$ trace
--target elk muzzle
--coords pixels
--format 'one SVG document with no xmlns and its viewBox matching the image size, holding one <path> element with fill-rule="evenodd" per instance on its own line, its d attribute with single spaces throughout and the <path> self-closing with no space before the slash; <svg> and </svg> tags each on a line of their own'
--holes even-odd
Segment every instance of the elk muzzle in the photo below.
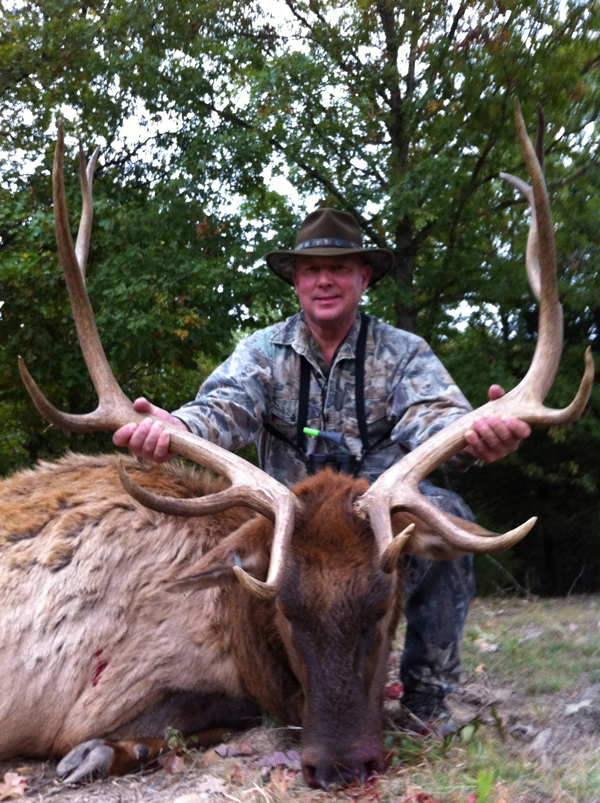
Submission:
<svg viewBox="0 0 600 803">
<path fill-rule="evenodd" d="M 350 785 L 356 783 L 362 784 L 386 770 L 386 764 L 380 731 L 352 745 L 336 744 L 318 748 L 310 747 L 302 750 L 302 766 L 304 778 L 307 784 L 313 788 L 328 789 L 332 787 Z"/>
</svg>

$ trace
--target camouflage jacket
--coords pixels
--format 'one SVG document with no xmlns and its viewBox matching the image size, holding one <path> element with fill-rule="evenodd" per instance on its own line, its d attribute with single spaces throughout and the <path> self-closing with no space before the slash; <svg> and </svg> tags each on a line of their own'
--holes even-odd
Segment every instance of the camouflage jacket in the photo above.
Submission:
<svg viewBox="0 0 600 803">
<path fill-rule="evenodd" d="M 299 402 L 300 355 L 305 355 L 312 368 L 307 423 L 310 428 L 344 433 L 342 446 L 321 438 L 306 436 L 306 454 L 348 452 L 363 460 L 358 475 L 372 482 L 384 471 L 433 434 L 471 409 L 470 405 L 425 341 L 410 333 L 396 329 L 369 315 L 365 359 L 365 409 L 370 448 L 364 456 L 358 428 L 355 393 L 355 353 L 360 323 L 360 314 L 336 353 L 329 372 L 301 312 L 286 321 L 256 332 L 241 342 L 230 357 L 210 375 L 201 387 L 196 399 L 173 413 L 195 433 L 229 450 L 236 450 L 253 441 L 257 442 L 261 468 L 290 487 L 307 475 L 305 460 L 292 445 L 269 434 L 262 425 L 267 422 L 295 445 Z M 462 453 L 449 462 L 455 468 L 467 468 L 473 461 Z"/>
</svg>

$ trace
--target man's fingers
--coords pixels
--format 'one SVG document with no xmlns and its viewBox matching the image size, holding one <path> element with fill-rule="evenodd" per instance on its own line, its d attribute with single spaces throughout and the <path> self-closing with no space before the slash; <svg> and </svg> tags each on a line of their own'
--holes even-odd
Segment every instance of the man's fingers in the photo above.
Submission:
<svg viewBox="0 0 600 803">
<path fill-rule="evenodd" d="M 468 444 L 464 451 L 476 458 L 488 463 L 493 462 L 515 451 L 521 440 L 530 435 L 531 429 L 528 424 L 518 419 L 507 418 L 503 419 L 492 416 L 486 416 L 475 421 L 472 429 L 464 434 Z"/>
<path fill-rule="evenodd" d="M 175 456 L 169 452 L 169 434 L 163 431 L 158 438 L 152 459 L 155 462 L 162 462 L 171 459 Z"/>
<path fill-rule="evenodd" d="M 504 423 L 510 430 L 514 436 L 521 440 L 530 436 L 531 432 L 531 427 L 525 422 L 519 419 L 507 418 L 503 419 Z"/>
<path fill-rule="evenodd" d="M 510 439 L 510 433 L 500 420 L 490 417 L 479 419 L 474 422 L 474 428 L 476 432 L 480 437 L 486 446 L 492 450 L 498 448 L 502 443 L 505 437 Z"/>
<path fill-rule="evenodd" d="M 163 427 L 162 423 L 148 418 L 141 423 L 132 437 L 130 441 L 130 449 L 137 455 L 149 460 L 153 460 L 160 436 L 163 432 Z"/>
<path fill-rule="evenodd" d="M 132 423 L 122 427 L 113 434 L 113 442 L 115 446 L 122 447 L 128 447 L 130 439 L 137 427 L 136 423 Z"/>
<path fill-rule="evenodd" d="M 506 423 L 506 422 L 499 418 L 489 416 L 475 422 L 475 427 L 477 431 L 489 447 L 494 448 L 502 444 L 507 444 L 514 439 L 513 433 Z"/>
<path fill-rule="evenodd" d="M 187 430 L 187 427 L 178 419 L 174 417 L 167 411 L 154 405 L 145 398 L 142 397 L 135 400 L 134 404 L 134 408 L 139 412 L 145 413 L 161 420 L 162 421 L 170 423 L 180 428 Z"/>
<path fill-rule="evenodd" d="M 154 413 L 155 407 L 150 401 L 143 397 L 139 397 L 134 401 L 133 405 L 135 410 L 139 412 L 148 414 L 150 415 Z"/>
</svg>

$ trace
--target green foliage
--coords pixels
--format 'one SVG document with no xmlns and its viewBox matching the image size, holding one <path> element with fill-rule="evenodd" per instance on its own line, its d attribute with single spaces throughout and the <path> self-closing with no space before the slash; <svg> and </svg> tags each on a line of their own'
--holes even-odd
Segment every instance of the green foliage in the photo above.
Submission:
<svg viewBox="0 0 600 803">
<path fill-rule="evenodd" d="M 341 0 L 280 0 L 271 14 L 259 0 L 99 0 L 82 4 L 66 0 L 22 0 L 4 5 L 0 25 L 0 301 L 0 474 L 65 449 L 106 449 L 107 436 L 73 436 L 45 428 L 22 390 L 15 366 L 18 353 L 54 403 L 71 412 L 90 411 L 95 401 L 78 350 L 56 254 L 51 216 L 50 165 L 57 116 L 67 118 L 68 199 L 75 231 L 81 202 L 76 187 L 75 138 L 103 147 L 94 190 L 96 211 L 88 273 L 89 292 L 111 365 L 124 390 L 172 409 L 193 396 L 200 381 L 242 335 L 296 311 L 294 292 L 266 271 L 263 258 L 270 249 L 293 246 L 299 220 L 317 205 L 335 205 L 355 214 L 367 244 L 390 247 L 397 257 L 395 270 L 367 297 L 367 310 L 427 338 L 473 403 L 481 403 L 491 382 L 511 387 L 525 374 L 535 344 L 537 314 L 527 289 L 523 265 L 528 219 L 523 201 L 498 179 L 501 170 L 524 176 L 511 109 L 518 94 L 528 126 L 533 129 L 536 103 L 543 103 L 547 119 L 546 170 L 557 235 L 560 288 L 565 307 L 566 350 L 551 404 L 567 404 L 579 377 L 583 348 L 597 339 L 600 314 L 598 116 L 600 111 L 598 35 L 599 0 L 473 2 Z M 501 530 L 539 512 L 540 524 L 519 550 L 519 581 L 541 591 L 566 591 L 584 567 L 576 589 L 596 587 L 598 543 L 598 390 L 584 418 L 568 432 L 537 433 L 514 458 L 480 472 L 442 479 L 466 495 L 482 523 Z"/>
</svg>

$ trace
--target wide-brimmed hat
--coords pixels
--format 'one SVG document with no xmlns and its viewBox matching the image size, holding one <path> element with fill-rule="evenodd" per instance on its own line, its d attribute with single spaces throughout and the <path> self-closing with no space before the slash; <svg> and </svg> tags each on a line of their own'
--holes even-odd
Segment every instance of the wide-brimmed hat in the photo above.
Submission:
<svg viewBox="0 0 600 803">
<path fill-rule="evenodd" d="M 390 250 L 383 248 L 363 249 L 360 228 L 356 220 L 351 214 L 330 208 L 321 208 L 309 214 L 302 223 L 298 232 L 295 251 L 274 251 L 266 255 L 267 264 L 270 270 L 289 284 L 293 284 L 292 273 L 296 268 L 297 256 L 327 256 L 350 255 L 363 256 L 371 269 L 370 287 L 387 274 L 393 265 L 394 257 Z"/>
</svg>

